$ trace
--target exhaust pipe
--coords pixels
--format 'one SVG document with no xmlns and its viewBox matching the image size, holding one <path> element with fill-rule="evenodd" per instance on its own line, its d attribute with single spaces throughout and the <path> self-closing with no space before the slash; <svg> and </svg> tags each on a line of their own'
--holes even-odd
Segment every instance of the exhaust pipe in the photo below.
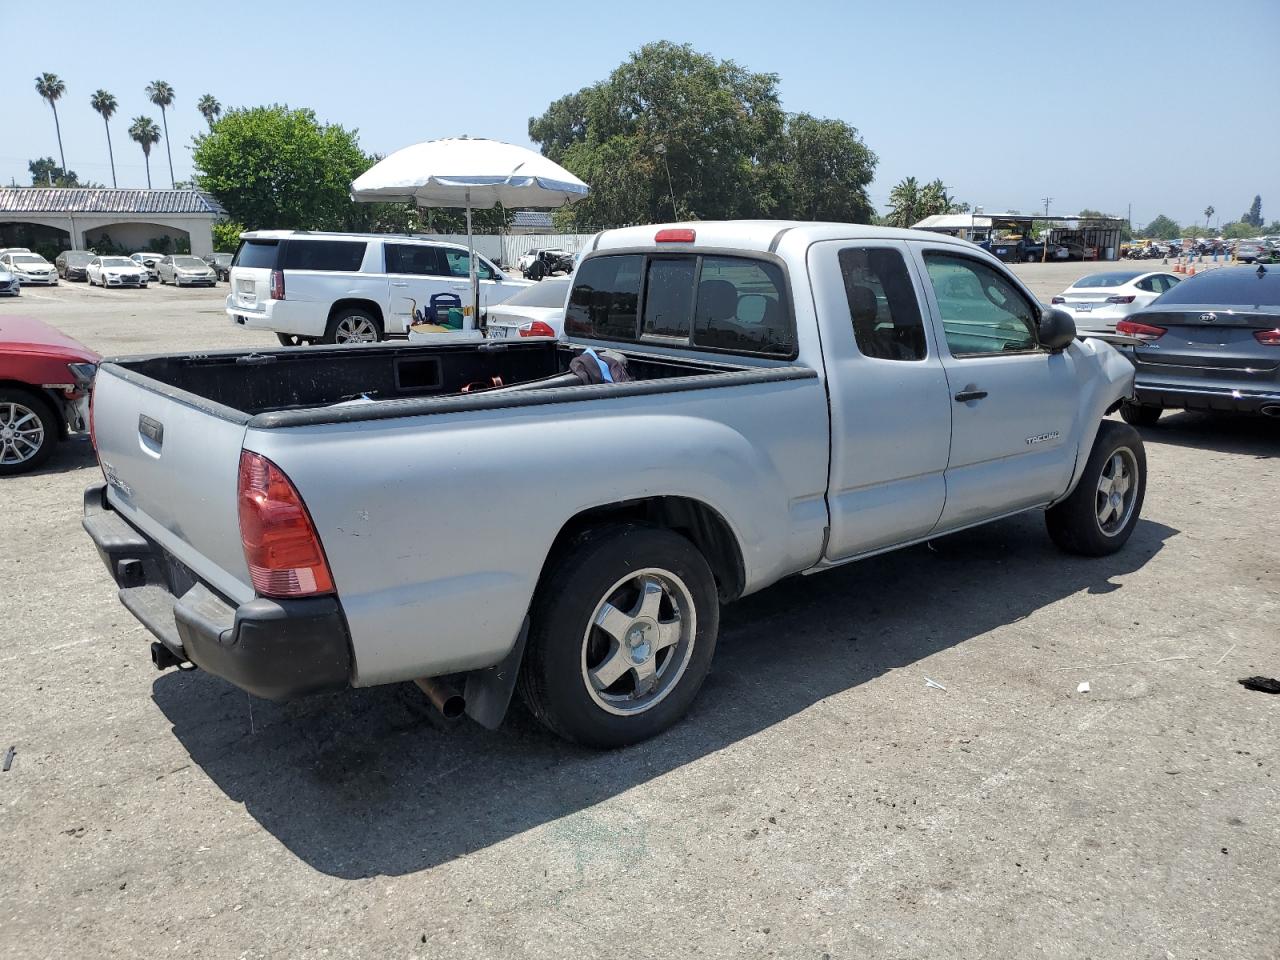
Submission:
<svg viewBox="0 0 1280 960">
<path fill-rule="evenodd" d="M 1268 405 L 1261 408 L 1261 413 L 1269 417 L 1280 418 L 1280 405 Z"/>
<path fill-rule="evenodd" d="M 414 681 L 443 719 L 452 722 L 461 718 L 465 710 L 465 698 L 455 688 L 439 679 L 440 678 L 418 678 Z"/>
</svg>

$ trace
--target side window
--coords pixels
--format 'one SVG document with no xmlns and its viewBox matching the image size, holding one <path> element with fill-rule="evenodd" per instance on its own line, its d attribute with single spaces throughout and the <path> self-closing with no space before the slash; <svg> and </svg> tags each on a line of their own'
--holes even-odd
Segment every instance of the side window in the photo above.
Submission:
<svg viewBox="0 0 1280 960">
<path fill-rule="evenodd" d="M 847 248 L 839 251 L 839 262 L 849 306 L 853 331 L 859 351 L 866 357 L 900 361 L 924 360 L 927 351 L 923 323 L 917 296 L 911 282 L 904 258 L 898 250 L 885 248 Z"/>
<path fill-rule="evenodd" d="M 1165 288 L 1162 282 L 1160 282 L 1160 278 L 1148 277 L 1137 282 L 1135 286 L 1145 292 L 1162 292 Z"/>
<path fill-rule="evenodd" d="M 430 246 L 415 244 L 393 244 L 387 243 L 385 247 L 386 273 L 390 273 L 426 276 L 438 276 L 445 272 L 438 249 Z"/>
<path fill-rule="evenodd" d="M 290 239 L 285 242 L 282 268 L 287 269 L 338 272 L 355 272 L 359 270 L 363 261 L 367 244 L 362 242 L 298 239 Z"/>
<path fill-rule="evenodd" d="M 591 338 L 633 341 L 637 339 L 639 301 L 644 257 L 639 255 L 615 255 L 597 257 L 584 261 L 577 271 L 566 310 L 565 333 Z"/>
<path fill-rule="evenodd" d="M 648 265 L 642 327 L 641 334 L 689 339 L 694 301 L 694 283 L 697 270 L 696 258 L 684 257 L 677 259 L 651 259 Z"/>
<path fill-rule="evenodd" d="M 938 304 L 947 343 L 952 356 L 959 357 L 1034 350 L 1038 345 L 1035 310 L 1025 296 L 990 266 L 962 256 L 926 251 L 925 262 Z"/>
<path fill-rule="evenodd" d="M 692 344 L 699 347 L 765 355 L 791 357 L 796 353 L 795 331 L 784 293 L 786 286 L 781 268 L 771 262 L 733 257 L 706 256 L 702 258 L 694 316 Z"/>
<path fill-rule="evenodd" d="M 1181 282 L 1181 279 L 1173 276 L 1163 276 L 1155 278 L 1160 287 L 1157 287 L 1161 293 L 1171 289 Z"/>
<path fill-rule="evenodd" d="M 447 275 L 457 277 L 468 278 L 470 269 L 469 254 L 467 250 L 457 250 L 450 248 L 444 248 L 443 252 L 447 267 Z M 479 258 L 477 264 L 478 275 L 482 279 L 495 279 L 495 273 L 483 259 Z"/>
</svg>

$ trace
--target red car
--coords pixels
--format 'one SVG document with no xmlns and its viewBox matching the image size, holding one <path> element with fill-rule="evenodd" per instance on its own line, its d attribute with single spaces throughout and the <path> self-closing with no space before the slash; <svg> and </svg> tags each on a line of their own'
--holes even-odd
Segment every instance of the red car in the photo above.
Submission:
<svg viewBox="0 0 1280 960">
<path fill-rule="evenodd" d="M 61 332 L 33 318 L 17 316 L 0 316 L 0 476 L 17 474 L 36 468 L 49 457 L 58 440 L 88 429 L 88 402 L 90 389 L 100 356 Z"/>
</svg>

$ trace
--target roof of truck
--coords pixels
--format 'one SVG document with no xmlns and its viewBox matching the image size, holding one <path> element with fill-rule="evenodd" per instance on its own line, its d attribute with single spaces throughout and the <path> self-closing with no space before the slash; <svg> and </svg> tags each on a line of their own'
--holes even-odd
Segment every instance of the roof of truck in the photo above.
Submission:
<svg viewBox="0 0 1280 960">
<path fill-rule="evenodd" d="M 604 231 L 590 248 L 591 251 L 655 246 L 657 233 L 664 230 L 693 230 L 695 237 L 693 244 L 663 242 L 663 248 L 709 247 L 741 249 L 765 252 L 776 251 L 783 238 L 799 237 L 810 242 L 829 239 L 914 240 L 953 244 L 972 248 L 972 243 L 932 232 L 857 224 L 774 220 L 740 220 L 736 221 L 702 221 L 646 225 Z"/>
</svg>

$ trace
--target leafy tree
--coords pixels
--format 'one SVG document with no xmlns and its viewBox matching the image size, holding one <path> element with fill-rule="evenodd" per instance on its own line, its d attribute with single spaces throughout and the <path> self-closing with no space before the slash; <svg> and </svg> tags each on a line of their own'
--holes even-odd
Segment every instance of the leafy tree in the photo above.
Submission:
<svg viewBox="0 0 1280 960">
<path fill-rule="evenodd" d="M 114 164 L 113 150 L 110 133 L 109 121 L 117 109 L 117 100 L 113 95 L 103 89 L 99 89 L 91 96 L 90 103 L 91 107 L 102 116 L 106 131 L 113 182 L 113 187 L 118 186 Z"/>
<path fill-rule="evenodd" d="M 1211 204 L 1205 208 L 1204 214 L 1206 223 L 1206 232 L 1209 228 L 1209 223 L 1216 210 Z"/>
<path fill-rule="evenodd" d="M 912 176 L 904 179 L 892 188 L 889 198 L 890 209 L 884 218 L 886 226 L 909 227 L 920 220 L 921 190 L 916 177 Z"/>
<path fill-rule="evenodd" d="M 161 109 L 163 129 L 171 181 L 171 187 L 176 187 L 173 169 L 171 151 L 167 126 L 167 107 L 171 105 L 175 97 L 175 92 L 172 86 L 165 81 L 157 80 L 147 85 L 145 91 L 150 101 Z"/>
<path fill-rule="evenodd" d="M 161 134 L 159 129 L 149 117 L 143 116 L 137 116 L 133 121 L 128 130 L 129 137 L 139 144 L 143 150 L 147 177 L 148 189 L 151 189 L 151 180 L 149 168 L 149 158 L 152 146 L 161 139 Z"/>
<path fill-rule="evenodd" d="M 29 161 L 28 166 L 32 179 L 32 185 L 38 186 L 76 187 L 80 186 L 77 175 L 74 171 L 67 171 L 57 165 L 52 157 L 44 157 Z"/>
<path fill-rule="evenodd" d="M 663 41 L 644 45 L 602 81 L 554 101 L 541 116 L 529 119 L 529 134 L 546 155 L 590 183 L 592 194 L 556 218 L 563 226 L 612 226 L 636 222 L 763 216 L 869 218 L 870 206 L 865 194 L 876 159 L 849 125 L 800 114 L 788 118 L 780 106 L 776 74 L 751 72 L 732 61 L 721 61 L 692 47 Z"/>
<path fill-rule="evenodd" d="M 66 166 L 60 131 L 60 124 L 56 109 L 56 103 L 65 93 L 65 84 L 56 74 L 45 72 L 35 79 L 35 87 L 39 95 L 48 102 L 53 112 L 59 149 L 60 167 L 65 170 Z"/>
<path fill-rule="evenodd" d="M 211 94 L 206 94 L 201 96 L 197 104 L 197 109 L 206 120 L 211 129 L 218 116 L 222 113 L 222 106 L 218 100 Z"/>
<path fill-rule="evenodd" d="M 1241 220 L 1223 225 L 1221 229 L 1221 236 L 1226 239 L 1246 239 L 1251 238 L 1257 235 L 1258 230 L 1250 223 Z"/>
<path fill-rule="evenodd" d="M 954 199 L 947 191 L 946 187 L 941 179 L 935 179 L 922 188 L 920 194 L 920 217 L 948 214 L 954 212 Z"/>
<path fill-rule="evenodd" d="M 242 223 L 230 220 L 219 220 L 212 225 L 212 236 L 214 250 L 218 252 L 232 252 L 237 251 L 240 241 L 239 235 L 247 229 Z"/>
<path fill-rule="evenodd" d="M 1263 224 L 1263 220 L 1261 206 L 1262 203 L 1260 195 L 1256 195 L 1247 213 L 1240 218 L 1242 222 L 1247 223 L 1256 228 L 1260 229 Z"/>
<path fill-rule="evenodd" d="M 1280 220 L 1274 220 L 1266 226 L 1263 232 L 1268 235 L 1275 234 L 1280 234 Z"/>
<path fill-rule="evenodd" d="M 1142 233 L 1147 238 L 1168 240 L 1176 239 L 1180 236 L 1181 228 L 1177 222 L 1161 214 L 1148 224 Z"/>
</svg>

